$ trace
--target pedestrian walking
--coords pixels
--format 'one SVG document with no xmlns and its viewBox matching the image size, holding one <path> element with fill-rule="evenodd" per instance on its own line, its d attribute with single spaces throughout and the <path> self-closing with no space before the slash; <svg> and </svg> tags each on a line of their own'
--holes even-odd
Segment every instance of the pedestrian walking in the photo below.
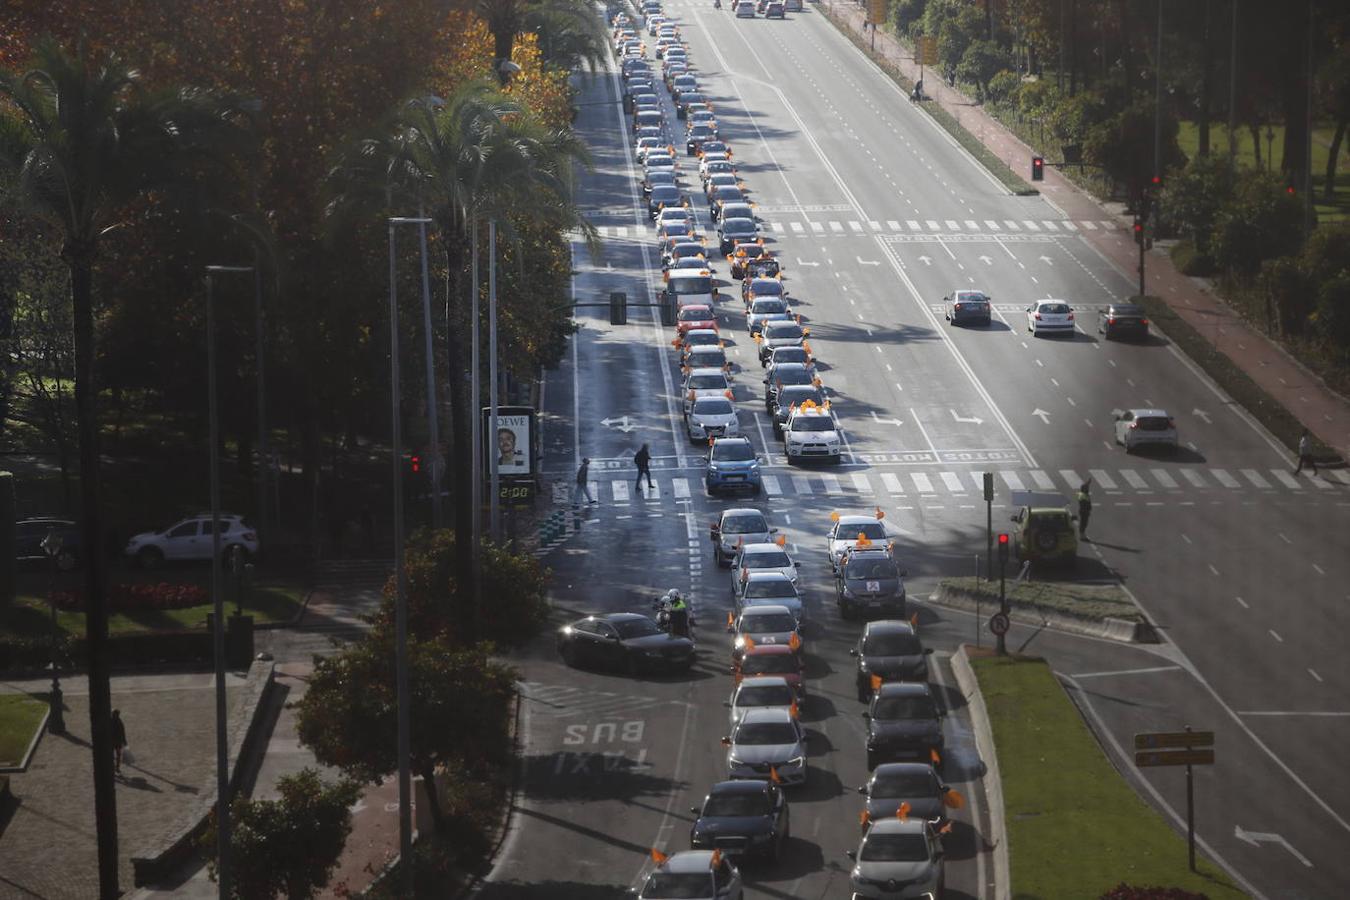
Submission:
<svg viewBox="0 0 1350 900">
<path fill-rule="evenodd" d="M 590 458 L 583 458 L 576 474 L 575 484 L 572 495 L 572 509 L 578 508 L 580 497 L 584 494 L 589 504 L 596 504 L 597 500 L 591 495 L 588 477 Z"/>
<path fill-rule="evenodd" d="M 1079 527 L 1080 538 L 1086 538 L 1086 533 L 1092 510 L 1092 503 L 1090 495 L 1090 480 L 1082 484 L 1077 495 Z"/>
<path fill-rule="evenodd" d="M 115 773 L 120 773 L 123 756 L 128 744 L 125 726 L 118 709 L 113 709 L 111 716 L 112 741 L 114 750 L 114 757 Z"/>
<path fill-rule="evenodd" d="M 634 461 L 637 468 L 636 487 L 639 492 L 641 491 L 641 485 L 644 475 L 646 479 L 649 489 L 655 489 L 650 472 L 650 456 L 648 445 L 644 443 L 634 457 Z"/>
<path fill-rule="evenodd" d="M 1300 474 L 1305 465 L 1310 467 L 1314 476 L 1318 475 L 1316 462 L 1312 454 L 1312 447 L 1309 433 L 1305 428 L 1301 435 L 1298 444 L 1298 464 L 1294 474 Z"/>
</svg>

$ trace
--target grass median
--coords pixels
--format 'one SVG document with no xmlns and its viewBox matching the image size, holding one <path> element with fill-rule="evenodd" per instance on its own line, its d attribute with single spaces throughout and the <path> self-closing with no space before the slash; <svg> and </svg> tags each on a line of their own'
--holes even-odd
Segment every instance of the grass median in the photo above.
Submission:
<svg viewBox="0 0 1350 900">
<path fill-rule="evenodd" d="M 20 764 L 46 712 L 47 705 L 24 694 L 0 694 L 0 767 L 12 767 Z"/>
<path fill-rule="evenodd" d="M 1142 622 L 1142 617 L 1138 608 L 1117 584 L 1084 584 L 1068 582 L 1020 582 L 1007 580 L 1006 589 L 1010 609 L 1026 608 L 1043 612 L 1053 612 L 1096 621 L 1108 618 Z M 970 595 L 979 594 L 984 605 L 997 606 L 999 602 L 997 582 L 969 577 L 955 577 L 942 580 L 944 588 L 957 590 Z"/>
<path fill-rule="evenodd" d="M 1198 857 L 1196 873 L 1188 871 L 1186 841 L 1116 771 L 1047 664 L 1038 658 L 972 656 L 972 663 L 989 714 L 1002 782 L 1014 898 L 1097 898 L 1122 882 L 1137 886 L 1177 887 L 1219 900 L 1245 896 L 1216 865 Z"/>
</svg>

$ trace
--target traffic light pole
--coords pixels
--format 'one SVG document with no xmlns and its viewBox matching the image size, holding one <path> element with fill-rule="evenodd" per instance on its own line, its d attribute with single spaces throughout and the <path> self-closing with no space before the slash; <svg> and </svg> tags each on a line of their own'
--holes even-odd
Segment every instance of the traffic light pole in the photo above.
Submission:
<svg viewBox="0 0 1350 900">
<path fill-rule="evenodd" d="M 1000 603 L 1000 614 L 1006 619 L 1008 615 L 1008 608 L 1005 590 L 1006 556 L 1000 554 L 1000 561 L 999 595 Z M 996 651 L 999 656 L 1007 656 L 1006 639 L 1005 633 L 1001 631 L 996 634 Z"/>
</svg>

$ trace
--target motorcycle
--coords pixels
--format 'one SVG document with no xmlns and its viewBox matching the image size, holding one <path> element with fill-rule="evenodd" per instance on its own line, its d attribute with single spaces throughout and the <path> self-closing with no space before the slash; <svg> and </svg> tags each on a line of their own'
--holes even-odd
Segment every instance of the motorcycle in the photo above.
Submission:
<svg viewBox="0 0 1350 900">
<path fill-rule="evenodd" d="M 669 593 L 653 601 L 652 608 L 656 613 L 656 624 L 673 637 L 684 637 L 694 641 L 693 630 L 695 622 L 691 612 L 686 607 L 685 614 L 685 620 L 687 624 L 687 633 L 679 633 L 672 623 L 672 618 L 673 601 Z"/>
</svg>

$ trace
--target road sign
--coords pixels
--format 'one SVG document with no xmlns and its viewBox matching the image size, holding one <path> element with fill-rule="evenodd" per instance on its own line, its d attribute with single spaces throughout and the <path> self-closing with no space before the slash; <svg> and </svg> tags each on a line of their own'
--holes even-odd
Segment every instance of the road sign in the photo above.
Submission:
<svg viewBox="0 0 1350 900">
<path fill-rule="evenodd" d="M 925 66 L 934 66 L 938 64 L 938 44 L 936 36 L 923 36 L 918 38 L 917 47 L 918 62 Z"/>
<path fill-rule="evenodd" d="M 887 7 L 886 0 L 868 0 L 867 24 L 876 26 L 885 23 Z"/>
<path fill-rule="evenodd" d="M 991 632 L 997 636 L 1003 636 L 1008 632 L 1010 625 L 1010 621 L 1007 615 L 1000 612 L 995 614 L 990 618 L 989 625 Z"/>
<path fill-rule="evenodd" d="M 1202 749 L 1142 751 L 1136 751 L 1135 758 L 1136 766 L 1141 767 L 1212 765 L 1215 759 L 1213 747 Z"/>
<path fill-rule="evenodd" d="M 1188 732 L 1158 733 L 1137 733 L 1134 738 L 1135 750 L 1145 750 L 1169 748 L 1182 748 L 1189 749 L 1212 746 L 1214 742 L 1214 733 L 1209 731 L 1192 731 Z"/>
</svg>

